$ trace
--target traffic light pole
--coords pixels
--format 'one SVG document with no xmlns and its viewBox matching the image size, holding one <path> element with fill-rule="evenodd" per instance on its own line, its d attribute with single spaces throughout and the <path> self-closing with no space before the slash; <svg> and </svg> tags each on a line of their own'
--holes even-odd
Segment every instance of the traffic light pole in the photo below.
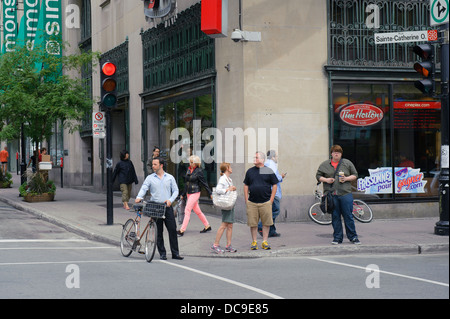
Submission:
<svg viewBox="0 0 450 319">
<path fill-rule="evenodd" d="M 107 225 L 113 225 L 113 206 L 112 171 L 113 167 L 112 154 L 112 128 L 111 112 L 110 108 L 107 108 L 105 113 L 106 121 L 106 163 L 107 185 Z"/>
<path fill-rule="evenodd" d="M 439 210 L 440 220 L 436 223 L 435 230 L 435 234 L 440 235 L 449 235 L 449 156 L 449 50 L 448 27 L 448 23 L 440 30 L 444 30 L 445 35 L 441 47 L 441 161 L 439 181 Z"/>
</svg>

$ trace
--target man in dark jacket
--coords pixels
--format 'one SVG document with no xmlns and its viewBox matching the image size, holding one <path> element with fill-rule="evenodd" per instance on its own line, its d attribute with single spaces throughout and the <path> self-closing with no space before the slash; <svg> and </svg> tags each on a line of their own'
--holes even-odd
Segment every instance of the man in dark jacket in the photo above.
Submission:
<svg viewBox="0 0 450 319">
<path fill-rule="evenodd" d="M 118 175 L 118 180 L 120 185 L 120 189 L 122 193 L 122 200 L 124 209 L 129 210 L 128 201 L 130 200 L 130 196 L 132 189 L 132 183 L 138 184 L 138 181 L 134 166 L 132 162 L 129 158 L 129 153 L 127 150 L 123 150 L 120 154 L 121 161 L 117 164 L 114 170 L 112 179 L 113 183 Z"/>
</svg>

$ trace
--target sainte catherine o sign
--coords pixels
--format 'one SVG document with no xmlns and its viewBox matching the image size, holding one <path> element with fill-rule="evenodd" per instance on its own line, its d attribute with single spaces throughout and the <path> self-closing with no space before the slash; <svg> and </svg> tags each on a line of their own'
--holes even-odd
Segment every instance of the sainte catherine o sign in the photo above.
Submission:
<svg viewBox="0 0 450 319">
<path fill-rule="evenodd" d="M 438 34 L 437 30 L 425 30 L 423 31 L 397 32 L 385 33 L 375 33 L 374 36 L 375 44 L 401 43 L 402 42 L 413 42 L 434 41 L 438 41 Z"/>
</svg>

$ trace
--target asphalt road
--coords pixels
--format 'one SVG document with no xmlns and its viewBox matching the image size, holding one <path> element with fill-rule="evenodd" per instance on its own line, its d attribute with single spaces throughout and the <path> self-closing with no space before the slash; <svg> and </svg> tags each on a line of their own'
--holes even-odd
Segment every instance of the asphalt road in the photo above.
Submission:
<svg viewBox="0 0 450 319">
<path fill-rule="evenodd" d="M 207 311 L 207 308 L 194 308 L 192 300 L 189 306 L 185 300 L 213 299 L 218 300 L 245 299 L 247 312 L 252 309 L 247 303 L 256 300 L 259 311 L 264 311 L 265 300 L 276 299 L 323 299 L 332 298 L 355 299 L 393 298 L 408 299 L 449 299 L 449 254 L 347 256 L 232 259 L 187 257 L 182 261 L 161 261 L 156 259 L 151 263 L 146 262 L 144 256 L 134 253 L 128 259 L 122 256 L 118 247 L 86 240 L 63 229 L 0 203 L 0 299 L 17 298 L 131 298 L 180 299 L 171 310 L 176 312 L 191 311 Z M 243 311 L 220 302 L 214 310 L 216 315 L 227 311 Z"/>
</svg>

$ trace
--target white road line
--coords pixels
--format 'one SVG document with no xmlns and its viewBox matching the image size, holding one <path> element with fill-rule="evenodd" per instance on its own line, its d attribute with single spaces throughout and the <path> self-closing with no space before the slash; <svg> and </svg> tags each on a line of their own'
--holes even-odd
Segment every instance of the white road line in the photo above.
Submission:
<svg viewBox="0 0 450 319">
<path fill-rule="evenodd" d="M 115 247 L 104 246 L 101 246 L 97 247 L 14 247 L 4 248 L 0 248 L 0 250 L 83 250 L 102 249 L 118 249 Z"/>
<path fill-rule="evenodd" d="M 222 277 L 215 275 L 189 267 L 176 264 L 166 261 L 162 260 L 158 261 L 172 266 L 181 268 L 198 274 L 216 279 L 222 281 L 241 287 L 258 293 L 269 297 L 275 299 L 284 299 L 284 298 L 263 290 L 232 280 Z"/>
<path fill-rule="evenodd" d="M 429 283 L 442 286 L 449 287 L 449 284 L 430 280 L 424 279 L 422 278 L 405 275 L 400 274 L 386 271 L 379 270 L 379 272 L 384 274 L 405 278 L 420 281 Z M 313 257 L 308 257 L 309 259 L 327 263 L 343 266 L 359 269 L 366 270 L 366 267 L 363 267 L 339 262 L 331 261 Z"/>
<path fill-rule="evenodd" d="M 0 266 L 9 266 L 28 265 L 41 265 L 62 264 L 72 264 L 93 263 L 134 263 L 138 262 L 142 263 L 142 260 L 129 260 L 123 259 L 125 260 L 109 260 L 89 261 L 71 261 L 51 262 L 25 262 L 5 263 L 0 263 Z"/>
<path fill-rule="evenodd" d="M 39 242 L 86 242 L 89 240 L 83 239 L 0 239 L 0 243 L 11 243 L 34 242 L 38 243 Z"/>
</svg>

